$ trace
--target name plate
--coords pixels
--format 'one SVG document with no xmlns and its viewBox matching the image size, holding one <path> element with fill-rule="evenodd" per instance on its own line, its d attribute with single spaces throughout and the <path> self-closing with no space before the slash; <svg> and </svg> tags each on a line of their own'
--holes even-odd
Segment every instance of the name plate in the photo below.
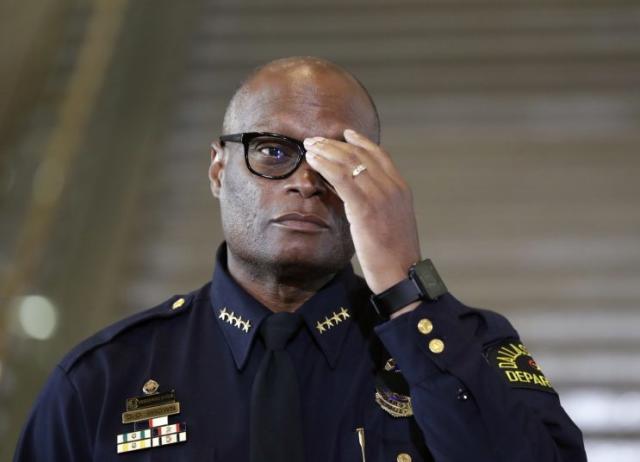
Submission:
<svg viewBox="0 0 640 462">
<path fill-rule="evenodd" d="M 127 411 L 122 414 L 122 423 L 125 424 L 171 415 L 180 414 L 180 402 L 174 402 L 168 404 L 158 405 L 130 411 Z"/>
<path fill-rule="evenodd" d="M 139 397 L 129 398 L 126 401 L 126 410 L 129 411 L 137 410 L 137 409 L 171 403 L 176 401 L 176 394 L 174 389 L 168 392 Z"/>
</svg>

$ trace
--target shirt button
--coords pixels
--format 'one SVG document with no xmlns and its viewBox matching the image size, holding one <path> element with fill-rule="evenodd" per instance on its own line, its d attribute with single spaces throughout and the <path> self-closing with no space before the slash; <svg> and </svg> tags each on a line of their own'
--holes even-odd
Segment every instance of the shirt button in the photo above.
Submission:
<svg viewBox="0 0 640 462">
<path fill-rule="evenodd" d="M 442 352 L 443 351 L 445 346 L 443 341 L 437 338 L 435 338 L 430 341 L 428 345 L 429 349 L 432 353 L 438 354 Z"/>
<path fill-rule="evenodd" d="M 183 298 L 179 298 L 173 303 L 172 308 L 173 310 L 177 309 L 181 307 L 185 304 L 185 299 Z"/>
<path fill-rule="evenodd" d="M 419 332 L 425 335 L 429 334 L 433 329 L 433 325 L 431 321 L 430 320 L 426 318 L 421 318 L 417 325 Z"/>
<path fill-rule="evenodd" d="M 397 462 L 410 462 L 412 461 L 412 457 L 408 454 L 406 453 L 399 453 L 397 456 Z"/>
</svg>

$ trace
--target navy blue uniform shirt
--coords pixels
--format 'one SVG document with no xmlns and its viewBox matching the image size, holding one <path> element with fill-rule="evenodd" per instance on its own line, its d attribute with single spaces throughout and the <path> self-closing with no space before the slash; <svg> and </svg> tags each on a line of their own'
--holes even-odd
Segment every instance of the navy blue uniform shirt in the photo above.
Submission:
<svg viewBox="0 0 640 462">
<path fill-rule="evenodd" d="M 466 307 L 450 295 L 422 304 L 412 312 L 386 322 L 377 318 L 368 302 L 369 291 L 364 281 L 348 267 L 298 309 L 306 325 L 287 346 L 296 368 L 300 385 L 306 462 L 361 461 L 365 452 L 366 461 L 519 462 L 586 461 L 581 433 L 562 408 L 558 396 L 519 340 L 517 333 L 505 318 L 493 312 Z M 18 443 L 14 460 L 22 462 L 56 461 L 249 461 L 248 441 L 250 390 L 265 349 L 256 333 L 270 311 L 245 292 L 228 274 L 224 244 L 219 252 L 212 281 L 200 289 L 118 322 L 80 344 L 59 363 L 39 396 Z M 156 397 L 174 389 L 180 412 L 150 421 L 122 424 L 127 398 L 144 397 L 143 386 Z"/>
</svg>

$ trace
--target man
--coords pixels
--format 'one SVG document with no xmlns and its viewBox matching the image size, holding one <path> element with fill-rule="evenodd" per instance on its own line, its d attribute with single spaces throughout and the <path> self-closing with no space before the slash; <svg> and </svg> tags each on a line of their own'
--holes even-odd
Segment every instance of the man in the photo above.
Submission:
<svg viewBox="0 0 640 462">
<path fill-rule="evenodd" d="M 200 461 L 427 461 L 586 461 L 581 433 L 561 408 L 557 395 L 507 321 L 495 313 L 466 307 L 449 294 L 431 263 L 421 257 L 410 190 L 380 145 L 377 110 L 365 89 L 354 77 L 332 63 L 315 58 L 289 58 L 269 63 L 250 75 L 231 100 L 224 118 L 223 136 L 213 144 L 209 178 L 213 195 L 219 199 L 225 242 L 219 249 L 212 281 L 199 290 L 180 296 L 107 328 L 77 347 L 59 364 L 36 403 L 16 450 L 15 461 L 161 460 Z M 349 263 L 355 251 L 365 278 L 355 277 Z"/>
</svg>

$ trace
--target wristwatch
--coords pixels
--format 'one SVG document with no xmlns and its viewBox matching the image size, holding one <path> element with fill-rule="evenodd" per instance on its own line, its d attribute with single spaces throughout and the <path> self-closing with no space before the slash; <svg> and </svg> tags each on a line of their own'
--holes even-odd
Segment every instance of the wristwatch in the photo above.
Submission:
<svg viewBox="0 0 640 462">
<path fill-rule="evenodd" d="M 448 291 L 431 260 L 426 259 L 411 266 L 408 273 L 408 277 L 381 293 L 372 295 L 370 299 L 373 306 L 377 313 L 384 319 L 388 319 L 391 314 L 418 300 L 423 300 L 434 301 Z"/>
</svg>

